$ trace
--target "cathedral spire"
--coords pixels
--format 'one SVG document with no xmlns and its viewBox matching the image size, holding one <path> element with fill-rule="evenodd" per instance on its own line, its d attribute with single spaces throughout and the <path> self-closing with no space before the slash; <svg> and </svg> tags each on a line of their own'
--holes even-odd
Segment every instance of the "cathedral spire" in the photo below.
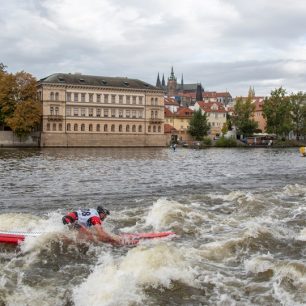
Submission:
<svg viewBox="0 0 306 306">
<path fill-rule="evenodd" d="M 183 78 L 183 74 L 182 73 L 181 82 L 181 90 L 183 90 L 184 84 Z"/>
<path fill-rule="evenodd" d="M 159 75 L 159 71 L 158 74 L 156 83 L 156 87 L 161 88 L 161 83 Z"/>
<path fill-rule="evenodd" d="M 171 68 L 171 74 L 168 80 L 172 80 L 176 81 L 176 78 L 174 74 L 173 65 Z"/>
<path fill-rule="evenodd" d="M 165 82 L 164 74 L 163 73 L 162 79 L 162 83 L 161 84 L 164 89 L 166 85 Z"/>
</svg>

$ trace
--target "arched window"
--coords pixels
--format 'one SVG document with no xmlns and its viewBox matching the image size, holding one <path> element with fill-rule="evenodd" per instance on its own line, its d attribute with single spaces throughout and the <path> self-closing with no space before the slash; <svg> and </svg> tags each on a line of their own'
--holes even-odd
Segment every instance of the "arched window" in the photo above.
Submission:
<svg viewBox="0 0 306 306">
<path fill-rule="evenodd" d="M 154 105 L 154 98 L 152 96 L 151 101 L 151 105 Z"/>
<path fill-rule="evenodd" d="M 54 107 L 52 105 L 50 108 L 50 115 L 54 115 Z"/>
<path fill-rule="evenodd" d="M 104 126 L 104 132 L 107 132 L 108 130 L 108 125 L 106 123 Z"/>
<path fill-rule="evenodd" d="M 119 125 L 119 132 L 122 132 L 122 125 Z"/>
<path fill-rule="evenodd" d="M 62 131 L 62 123 L 59 123 L 59 131 Z"/>
<path fill-rule="evenodd" d="M 48 130 L 46 131 L 50 131 L 50 123 L 47 123 L 46 129 Z"/>
<path fill-rule="evenodd" d="M 85 124 L 81 124 L 81 131 L 85 131 Z"/>
<path fill-rule="evenodd" d="M 74 124 L 74 131 L 78 131 L 78 124 Z"/>
<path fill-rule="evenodd" d="M 132 127 L 132 132 L 136 132 L 136 126 L 134 124 Z"/>
<path fill-rule="evenodd" d="M 151 126 L 149 124 L 148 129 L 149 134 L 151 131 Z"/>
<path fill-rule="evenodd" d="M 52 130 L 55 131 L 56 131 L 56 123 L 53 123 Z"/>
<path fill-rule="evenodd" d="M 153 129 L 154 134 L 156 131 L 156 126 L 154 124 Z"/>
<path fill-rule="evenodd" d="M 111 132 L 115 132 L 115 125 L 113 125 L 115 124 L 111 125 Z"/>
<path fill-rule="evenodd" d="M 89 124 L 89 131 L 92 132 L 93 131 L 93 127 L 92 124 Z"/>
<path fill-rule="evenodd" d="M 139 125 L 138 130 L 139 133 L 143 132 L 142 131 L 142 127 L 143 126 Z"/>
<path fill-rule="evenodd" d="M 50 95 L 50 100 L 53 101 L 54 101 L 54 92 L 51 92 Z"/>
<path fill-rule="evenodd" d="M 59 93 L 57 91 L 55 94 L 55 100 L 58 101 L 59 99 Z"/>
<path fill-rule="evenodd" d="M 126 132 L 130 132 L 130 126 L 128 124 L 126 127 Z"/>
<path fill-rule="evenodd" d="M 161 130 L 161 126 L 158 126 L 158 131 L 160 134 Z"/>
<path fill-rule="evenodd" d="M 59 115 L 59 107 L 55 107 L 55 115 Z"/>
<path fill-rule="evenodd" d="M 96 131 L 100 132 L 100 124 L 97 124 L 96 127 Z"/>
<path fill-rule="evenodd" d="M 69 122 L 67 125 L 67 131 L 71 131 L 71 124 Z"/>
</svg>

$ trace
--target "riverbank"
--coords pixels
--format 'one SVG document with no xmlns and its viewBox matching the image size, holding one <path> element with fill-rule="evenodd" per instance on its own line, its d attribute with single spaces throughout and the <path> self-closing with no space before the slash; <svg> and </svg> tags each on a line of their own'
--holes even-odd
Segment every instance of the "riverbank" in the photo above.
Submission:
<svg viewBox="0 0 306 306">
<path fill-rule="evenodd" d="M 246 144 L 245 142 L 231 138 L 227 139 L 228 138 L 219 138 L 221 139 L 208 141 L 207 139 L 201 141 L 197 141 L 185 142 L 177 145 L 181 147 L 185 147 L 195 149 L 204 149 L 212 147 L 219 147 L 224 148 L 229 147 L 236 148 L 234 147 L 249 148 L 265 148 L 269 147 L 280 148 L 291 148 L 297 147 L 297 148 L 301 147 L 306 146 L 306 140 L 284 140 L 278 139 L 280 140 L 275 140 L 271 143 L 263 144 Z"/>
</svg>

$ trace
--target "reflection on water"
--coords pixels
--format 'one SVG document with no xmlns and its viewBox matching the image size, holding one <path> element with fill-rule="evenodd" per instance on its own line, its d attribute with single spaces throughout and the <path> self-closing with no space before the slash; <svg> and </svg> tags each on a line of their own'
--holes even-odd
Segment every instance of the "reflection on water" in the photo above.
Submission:
<svg viewBox="0 0 306 306">
<path fill-rule="evenodd" d="M 306 159 L 299 156 L 298 149 L 219 149 L 197 150 L 179 149 L 175 152 L 169 149 L 107 149 L 93 148 L 85 149 L 0 149 L 0 229 L 45 232 L 38 238 L 26 240 L 18 249 L 11 246 L 0 245 L 0 305 L 209 305 L 306 305 L 306 267 L 304 259 L 306 255 Z M 97 245 L 76 242 L 74 233 L 68 232 L 61 223 L 61 216 L 68 210 L 83 206 L 96 206 L 102 203 L 112 211 L 105 225 L 110 231 L 137 232 L 172 230 L 178 234 L 173 240 L 165 239 L 145 242 L 133 248 L 128 247 L 116 248 L 103 244 Z M 63 233 L 70 238 L 65 240 L 61 239 Z"/>
</svg>

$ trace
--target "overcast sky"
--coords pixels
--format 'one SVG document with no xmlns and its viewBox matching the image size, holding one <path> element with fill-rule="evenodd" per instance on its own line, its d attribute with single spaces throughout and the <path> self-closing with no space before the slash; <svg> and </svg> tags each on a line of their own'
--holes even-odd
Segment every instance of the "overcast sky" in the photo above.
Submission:
<svg viewBox="0 0 306 306">
<path fill-rule="evenodd" d="M 140 79 L 155 85 L 158 72 L 168 78 L 172 67 L 179 83 L 183 74 L 185 83 L 195 83 L 200 82 L 207 91 L 228 91 L 234 96 L 246 95 L 250 86 L 254 87 L 256 95 L 267 95 L 274 89 L 282 86 L 289 92 L 306 91 L 306 0 L 184 0 L 8 0 L 2 0 L 0 8 L 0 61 L 8 66 L 7 71 L 12 72 L 24 70 L 31 73 L 39 79 L 57 72 L 80 72 L 84 74 L 107 76 L 120 76 Z"/>
</svg>

